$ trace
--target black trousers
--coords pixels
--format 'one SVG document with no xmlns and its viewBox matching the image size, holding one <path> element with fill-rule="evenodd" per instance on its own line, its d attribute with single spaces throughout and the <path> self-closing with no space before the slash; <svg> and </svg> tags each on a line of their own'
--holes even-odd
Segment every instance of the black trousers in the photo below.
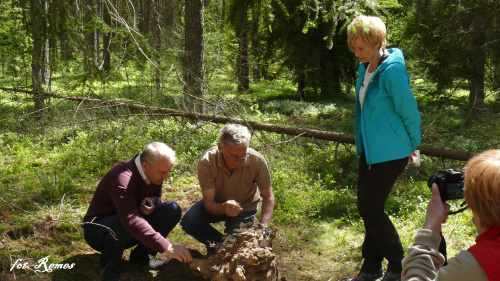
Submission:
<svg viewBox="0 0 500 281">
<path fill-rule="evenodd" d="M 156 255 L 156 252 L 139 243 L 131 234 L 124 229 L 117 215 L 112 215 L 96 222 L 97 224 L 89 225 L 84 231 L 84 237 L 87 243 L 95 250 L 101 253 L 108 265 L 118 271 L 124 250 L 132 247 L 136 245 L 151 255 Z M 161 233 L 163 237 L 167 236 L 179 222 L 182 214 L 182 209 L 175 201 L 169 201 L 156 204 L 154 212 L 144 217 L 155 230 Z M 114 231 L 114 237 L 108 229 L 99 225 L 105 226 Z"/>
<path fill-rule="evenodd" d="M 371 273 L 380 273 L 382 269 L 382 264 L 383 258 L 388 260 L 388 271 L 397 273 L 402 271 L 402 261 L 404 253 L 398 233 L 392 222 L 384 211 L 384 207 L 390 192 L 397 178 L 404 170 L 408 162 L 408 158 L 404 158 L 380 163 L 373 164 L 369 167 L 366 161 L 364 152 L 360 158 L 359 165 L 357 198 L 358 196 L 358 209 L 363 220 L 366 231 L 365 237 L 362 248 L 362 254 L 364 262 L 360 272 Z"/>
</svg>

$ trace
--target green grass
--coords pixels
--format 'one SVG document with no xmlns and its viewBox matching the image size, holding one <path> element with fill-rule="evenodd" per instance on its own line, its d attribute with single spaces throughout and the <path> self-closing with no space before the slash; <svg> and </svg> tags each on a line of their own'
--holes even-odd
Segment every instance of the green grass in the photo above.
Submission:
<svg viewBox="0 0 500 281">
<path fill-rule="evenodd" d="M 164 189 L 164 200 L 177 200 L 185 210 L 201 197 L 196 175 L 197 158 L 208 148 L 216 144 L 220 124 L 188 121 L 180 118 L 146 115 L 140 116 L 126 110 L 52 99 L 50 113 L 37 122 L 30 113 L 33 107 L 26 95 L 0 92 L 0 155 L 0 233 L 4 234 L 0 242 L 0 269 L 9 273 L 11 259 L 18 258 L 34 261 L 48 255 L 55 262 L 69 261 L 73 256 L 88 257 L 95 253 L 85 243 L 79 222 L 85 213 L 94 190 L 101 177 L 116 163 L 134 156 L 150 141 L 162 141 L 172 146 L 177 153 L 177 162 Z M 264 132 L 255 132 L 251 145 L 266 157 L 271 171 L 276 203 L 272 226 L 278 230 L 274 246 L 281 273 L 290 280 L 341 280 L 356 274 L 361 264 L 360 249 L 364 233 L 364 228 L 355 204 L 357 161 L 354 146 Z M 285 80 L 255 84 L 247 94 L 235 94 L 235 84 L 223 76 L 213 75 L 213 89 L 207 95 L 208 100 L 219 105 L 232 116 L 263 122 L 327 130 L 353 134 L 354 105 L 351 97 L 341 100 L 322 99 L 303 101 L 296 100 L 294 87 Z M 479 113 L 468 114 L 465 97 L 457 97 L 456 101 L 443 105 L 427 99 L 417 92 L 422 119 L 423 144 L 476 151 L 500 147 L 498 113 L 493 106 Z M 396 224 L 405 248 L 412 243 L 414 235 L 423 223 L 427 202 L 430 197 L 426 184 L 428 176 L 442 167 L 460 168 L 465 162 L 438 159 L 423 155 L 421 168 L 409 167 L 398 180 L 386 206 L 386 210 Z M 110 99 L 135 99 L 146 104 L 176 106 L 180 98 L 175 84 L 166 86 L 174 91 L 157 96 L 141 87 L 147 84 L 138 72 L 128 74 L 131 82 L 124 82 L 123 73 L 104 82 L 72 83 L 84 79 L 77 76 L 56 77 L 54 89 L 65 93 L 83 95 L 87 89 L 97 89 L 92 96 Z M 469 211 L 450 217 L 443 230 L 448 240 L 450 256 L 474 243 L 475 232 Z M 203 252 L 203 247 L 177 227 L 168 238 L 176 244 L 187 244 Z M 73 279 L 94 269 L 64 271 L 64 280 Z M 34 274 L 17 270 L 16 274 Z"/>
</svg>

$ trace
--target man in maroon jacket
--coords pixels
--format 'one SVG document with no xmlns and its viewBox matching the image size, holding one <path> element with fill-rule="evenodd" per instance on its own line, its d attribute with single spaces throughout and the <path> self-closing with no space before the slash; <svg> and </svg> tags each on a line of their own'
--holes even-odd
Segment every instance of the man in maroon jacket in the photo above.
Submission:
<svg viewBox="0 0 500 281">
<path fill-rule="evenodd" d="M 134 264 L 149 264 L 150 267 L 157 268 L 164 264 L 153 258 L 159 252 L 185 263 L 193 261 L 190 253 L 184 245 L 173 245 L 165 238 L 180 220 L 182 211 L 178 204 L 173 201 L 161 202 L 162 184 L 167 179 L 175 161 L 175 152 L 165 144 L 159 142 L 155 142 L 148 145 L 142 153 L 134 157 L 116 165 L 103 177 L 96 189 L 95 193 L 83 222 L 85 240 L 95 250 L 101 252 L 101 258 L 99 262 L 99 268 L 102 272 L 101 276 L 102 280 L 119 280 L 119 267 L 124 250 L 137 245 L 130 253 L 130 262 Z"/>
</svg>

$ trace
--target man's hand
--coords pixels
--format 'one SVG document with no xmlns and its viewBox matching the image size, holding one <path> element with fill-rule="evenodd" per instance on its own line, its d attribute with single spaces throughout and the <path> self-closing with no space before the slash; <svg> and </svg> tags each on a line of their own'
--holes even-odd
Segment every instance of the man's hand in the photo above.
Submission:
<svg viewBox="0 0 500 281">
<path fill-rule="evenodd" d="M 192 257 L 189 251 L 185 246 L 181 245 L 173 245 L 171 243 L 165 251 L 164 254 L 171 258 L 177 259 L 179 261 L 184 263 L 188 263 L 192 262 Z"/>
<path fill-rule="evenodd" d="M 223 204 L 224 208 L 224 213 L 229 216 L 231 217 L 235 217 L 238 216 L 243 209 L 235 200 L 228 200 Z"/>
<path fill-rule="evenodd" d="M 432 197 L 428 204 L 425 221 L 423 228 L 432 230 L 437 233 L 441 233 L 441 224 L 446 222 L 450 208 L 450 205 L 442 201 L 440 195 L 438 187 L 436 183 L 434 183 L 431 189 L 432 193 Z"/>
<path fill-rule="evenodd" d="M 140 207 L 140 210 L 141 214 L 145 215 L 149 215 L 150 214 L 154 211 L 155 207 L 155 206 L 153 203 L 151 198 L 149 197 L 144 197 L 142 200 Z"/>
</svg>

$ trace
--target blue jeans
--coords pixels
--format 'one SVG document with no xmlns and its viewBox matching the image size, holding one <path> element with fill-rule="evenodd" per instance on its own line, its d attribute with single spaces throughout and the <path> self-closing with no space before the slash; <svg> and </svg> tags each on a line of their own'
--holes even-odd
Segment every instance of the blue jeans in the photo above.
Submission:
<svg viewBox="0 0 500 281">
<path fill-rule="evenodd" d="M 183 230 L 200 242 L 206 245 L 208 250 L 211 243 L 221 242 L 223 235 L 210 224 L 225 221 L 225 228 L 224 233 L 231 234 L 234 230 L 238 228 L 241 222 L 245 223 L 251 221 L 253 217 L 257 215 L 257 211 L 243 211 L 237 217 L 232 217 L 225 215 L 213 215 L 206 212 L 205 209 L 203 199 L 195 204 L 186 212 L 181 221 L 181 225 Z"/>
<path fill-rule="evenodd" d="M 158 253 L 150 249 L 141 244 L 129 233 L 124 229 L 117 215 L 113 215 L 94 222 L 101 225 L 98 225 L 92 224 L 85 228 L 84 235 L 86 242 L 95 250 L 101 253 L 108 266 L 118 270 L 124 250 L 139 244 L 147 253 L 154 256 Z M 168 201 L 157 204 L 153 213 L 145 216 L 144 217 L 154 229 L 163 235 L 165 238 L 180 220 L 182 214 L 182 210 L 176 202 L 172 201 Z M 100 226 L 102 225 L 114 230 L 115 238 L 107 228 Z"/>
</svg>

